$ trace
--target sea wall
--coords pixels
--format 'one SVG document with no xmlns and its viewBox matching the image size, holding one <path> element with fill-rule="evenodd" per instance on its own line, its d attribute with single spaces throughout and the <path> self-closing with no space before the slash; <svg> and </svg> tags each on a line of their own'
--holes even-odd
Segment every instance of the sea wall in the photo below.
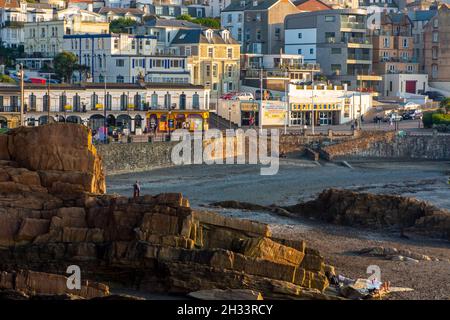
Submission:
<svg viewBox="0 0 450 320">
<path fill-rule="evenodd" d="M 394 132 L 379 132 L 377 133 L 365 134 L 364 136 L 341 143 L 323 147 L 320 151 L 321 157 L 328 160 L 332 160 L 342 158 L 376 158 L 397 159 L 446 160 L 450 160 L 450 136 L 446 135 L 413 135 L 399 136 Z"/>
</svg>

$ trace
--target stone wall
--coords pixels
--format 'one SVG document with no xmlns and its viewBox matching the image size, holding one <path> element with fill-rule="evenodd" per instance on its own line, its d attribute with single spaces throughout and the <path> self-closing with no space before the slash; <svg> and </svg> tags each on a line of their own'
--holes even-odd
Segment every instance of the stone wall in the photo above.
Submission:
<svg viewBox="0 0 450 320">
<path fill-rule="evenodd" d="M 98 145 L 97 149 L 103 160 L 103 165 L 107 174 L 115 174 L 131 172 L 146 171 L 161 167 L 172 166 L 171 157 L 171 151 L 176 142 L 155 142 L 151 143 L 136 143 L 118 144 Z"/>
<path fill-rule="evenodd" d="M 367 132 L 360 137 L 344 142 L 323 147 L 320 151 L 321 155 L 324 159 L 331 160 L 342 158 L 384 158 L 407 159 L 444 160 L 450 160 L 450 136 L 440 135 L 419 135 L 415 136 L 409 135 L 403 136 L 399 136 L 394 132 L 377 132 L 373 133 Z"/>
</svg>

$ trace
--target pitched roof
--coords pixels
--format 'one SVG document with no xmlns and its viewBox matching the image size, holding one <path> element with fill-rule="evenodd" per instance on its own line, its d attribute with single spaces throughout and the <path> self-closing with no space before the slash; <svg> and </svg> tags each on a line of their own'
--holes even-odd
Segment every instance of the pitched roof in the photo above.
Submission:
<svg viewBox="0 0 450 320">
<path fill-rule="evenodd" d="M 105 7 L 101 7 L 98 13 L 101 14 L 106 14 L 110 12 L 117 14 L 128 14 L 126 13 L 137 15 L 144 15 L 144 13 L 142 10 L 135 8 L 119 8 Z"/>
<path fill-rule="evenodd" d="M 18 0 L 9 0 L 11 1 L 5 0 L 0 0 L 0 8 L 19 8 L 20 6 L 20 4 Z"/>
<path fill-rule="evenodd" d="M 299 0 L 293 2 L 296 7 L 300 10 L 305 11 L 315 11 L 328 10 L 332 9 L 330 6 L 319 0 Z"/>
<path fill-rule="evenodd" d="M 223 44 L 240 44 L 230 36 L 226 42 L 219 34 L 220 31 L 216 30 L 213 30 L 213 36 L 210 42 L 204 34 L 203 30 L 197 29 L 185 29 L 179 31 L 173 40 L 171 44 L 189 44 L 196 43 L 196 44 L 200 43 Z"/>
<path fill-rule="evenodd" d="M 409 18 L 413 21 L 427 21 L 431 19 L 437 12 L 436 10 L 417 10 L 415 11 L 409 11 L 408 14 Z"/>
<path fill-rule="evenodd" d="M 266 10 L 270 8 L 271 6 L 280 1 L 281 0 L 254 0 L 258 2 L 258 5 L 254 6 L 254 1 L 252 0 L 237 0 L 232 2 L 229 6 L 222 10 L 222 12 L 233 11 L 255 10 Z M 242 2 L 245 1 L 245 6 L 242 6 L 241 2 Z"/>
</svg>

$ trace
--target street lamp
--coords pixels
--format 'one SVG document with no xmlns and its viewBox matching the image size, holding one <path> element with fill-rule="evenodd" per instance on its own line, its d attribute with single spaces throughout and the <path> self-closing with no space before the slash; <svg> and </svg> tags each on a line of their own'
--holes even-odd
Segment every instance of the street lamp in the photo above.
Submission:
<svg viewBox="0 0 450 320">
<path fill-rule="evenodd" d="M 232 110 L 230 106 L 228 110 L 229 112 L 229 128 L 231 129 L 232 128 L 231 121 L 231 110 Z"/>
</svg>

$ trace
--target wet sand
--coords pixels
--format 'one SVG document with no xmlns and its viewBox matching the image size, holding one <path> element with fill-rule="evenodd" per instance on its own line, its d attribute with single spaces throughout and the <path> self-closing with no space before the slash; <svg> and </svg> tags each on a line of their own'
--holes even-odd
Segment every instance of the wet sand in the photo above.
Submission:
<svg viewBox="0 0 450 320">
<path fill-rule="evenodd" d="M 203 208 L 212 202 L 226 200 L 235 200 L 267 205 L 273 204 L 282 205 L 292 204 L 309 199 L 326 188 L 333 187 L 378 193 L 396 194 L 415 197 L 419 199 L 429 201 L 442 208 L 450 209 L 450 186 L 447 182 L 450 171 L 450 162 L 385 162 L 375 161 L 351 162 L 353 169 L 334 163 L 322 163 L 318 165 L 313 162 L 297 159 L 281 159 L 279 174 L 272 176 L 259 176 L 259 166 L 227 165 L 208 166 L 204 165 L 166 168 L 148 172 L 111 176 L 107 177 L 108 192 L 131 196 L 131 185 L 136 180 L 140 180 L 143 193 L 154 194 L 164 192 L 182 192 L 190 201 L 193 207 Z M 369 265 L 378 265 L 381 269 L 382 281 L 389 280 L 393 286 L 410 287 L 416 291 L 392 294 L 389 299 L 450 299 L 450 242 L 424 239 L 401 239 L 398 234 L 357 229 L 351 227 L 335 226 L 302 218 L 296 219 L 277 216 L 270 213 L 217 209 L 213 209 L 224 215 L 270 223 L 274 235 L 306 240 L 309 246 L 319 249 L 329 263 L 336 266 L 337 272 L 351 278 L 367 277 L 366 270 Z M 358 256 L 352 252 L 371 246 L 394 247 L 398 249 L 406 249 L 437 258 L 442 261 L 422 261 L 418 263 L 386 260 L 379 258 Z"/>
</svg>

